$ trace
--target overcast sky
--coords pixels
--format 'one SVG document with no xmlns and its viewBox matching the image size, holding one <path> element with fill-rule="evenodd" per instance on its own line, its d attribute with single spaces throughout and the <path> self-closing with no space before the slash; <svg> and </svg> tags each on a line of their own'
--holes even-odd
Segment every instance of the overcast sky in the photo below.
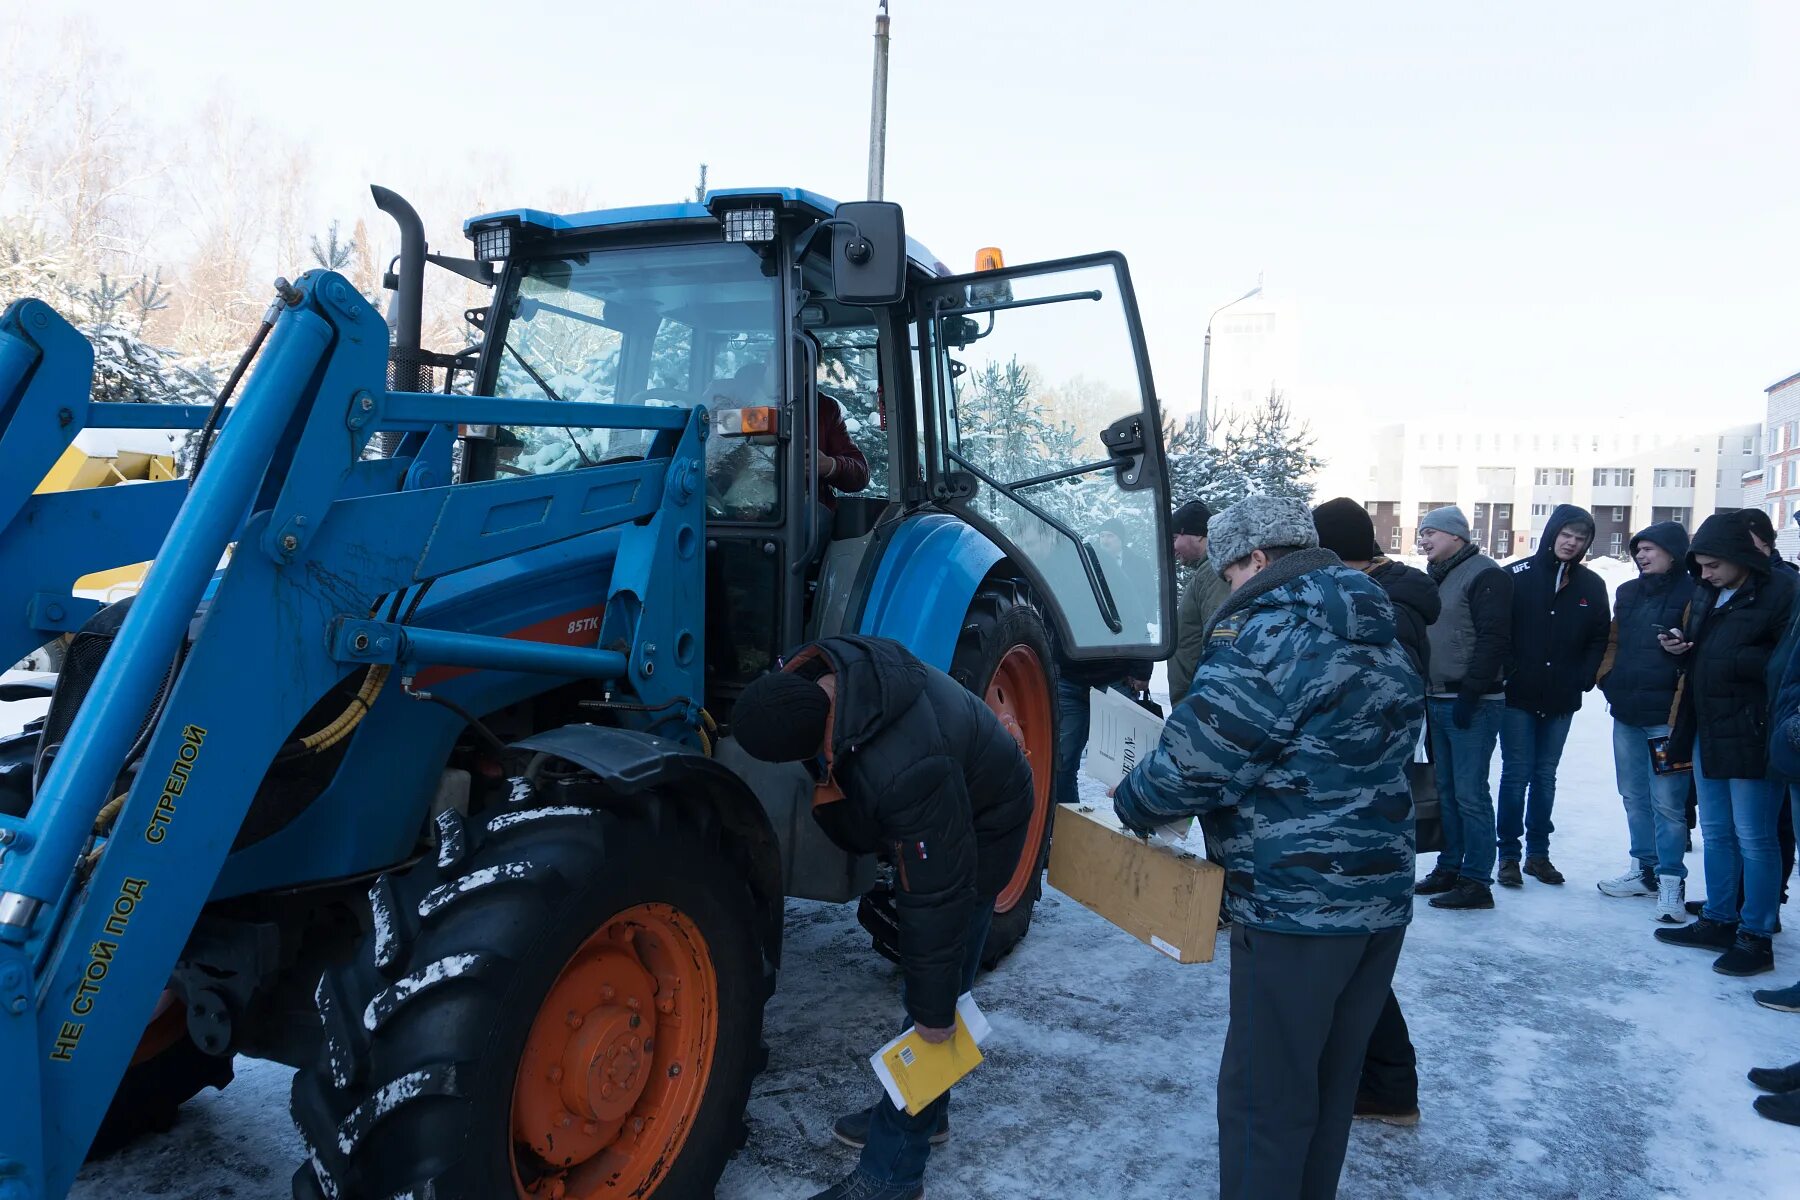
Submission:
<svg viewBox="0 0 1800 1200">
<path fill-rule="evenodd" d="M 1606 418 L 1712 425 L 1760 417 L 1761 388 L 1800 369 L 1797 237 L 1800 5 L 1734 3 L 1271 3 L 894 0 L 888 197 L 906 205 L 909 230 L 960 271 L 982 244 L 1002 245 L 1010 263 L 1116 247 L 1131 259 L 1162 394 L 1198 392 L 1200 325 L 1263 272 L 1299 337 L 1294 399 L 1325 424 L 1493 411 L 1584 425 Z M 704 159 L 716 185 L 789 184 L 858 199 L 865 184 L 873 0 L 346 2 L 236 6 L 165 0 L 128 5 L 77 0 L 149 90 L 145 105 L 170 122 L 215 96 L 311 145 L 321 212 L 353 211 L 371 180 L 397 187 L 433 217 L 434 190 L 466 161 L 523 207 L 578 190 L 597 206 L 680 199 Z"/>
</svg>

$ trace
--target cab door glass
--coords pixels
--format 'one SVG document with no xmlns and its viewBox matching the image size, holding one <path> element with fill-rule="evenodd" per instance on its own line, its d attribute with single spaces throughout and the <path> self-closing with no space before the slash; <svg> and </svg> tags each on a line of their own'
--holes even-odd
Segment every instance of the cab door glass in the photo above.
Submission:
<svg viewBox="0 0 1800 1200">
<path fill-rule="evenodd" d="M 925 369 L 932 373 L 927 407 L 929 480 L 935 497 L 994 537 L 1053 599 L 1063 650 L 1073 658 L 1166 654 L 1172 627 L 1172 570 L 1158 412 L 1125 261 L 1114 254 L 965 276 L 929 286 L 925 301 Z"/>
<path fill-rule="evenodd" d="M 850 438 L 869 463 L 870 483 L 859 495 L 882 498 L 889 496 L 889 459 L 881 383 L 877 329 L 871 326 L 813 330 L 819 342 L 818 390 L 839 406 Z"/>
</svg>

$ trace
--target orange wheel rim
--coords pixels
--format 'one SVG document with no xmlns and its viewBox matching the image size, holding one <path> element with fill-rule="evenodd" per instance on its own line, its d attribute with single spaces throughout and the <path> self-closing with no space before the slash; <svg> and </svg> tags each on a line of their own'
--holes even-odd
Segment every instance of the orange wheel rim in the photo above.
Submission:
<svg viewBox="0 0 1800 1200">
<path fill-rule="evenodd" d="M 1041 659 L 1029 645 L 1014 645 L 999 662 L 986 693 L 986 702 L 1021 746 L 1033 770 L 1033 805 L 1023 854 L 1007 885 L 996 901 L 996 912 L 1007 913 L 1021 901 L 1037 870 L 1040 845 L 1048 822 L 1053 778 L 1051 704 L 1048 677 Z"/>
<path fill-rule="evenodd" d="M 529 1032 L 515 1082 L 511 1126 L 513 1178 L 519 1200 L 588 1200 L 598 1197 L 650 1195 L 680 1154 L 705 1095 L 718 1029 L 717 977 L 705 939 L 689 917 L 670 905 L 650 902 L 624 910 L 586 940 L 566 964 L 547 995 Z"/>
<path fill-rule="evenodd" d="M 133 1067 L 154 1058 L 181 1040 L 187 1034 L 186 1011 L 175 991 L 165 989 L 161 996 L 131 1061 Z"/>
</svg>

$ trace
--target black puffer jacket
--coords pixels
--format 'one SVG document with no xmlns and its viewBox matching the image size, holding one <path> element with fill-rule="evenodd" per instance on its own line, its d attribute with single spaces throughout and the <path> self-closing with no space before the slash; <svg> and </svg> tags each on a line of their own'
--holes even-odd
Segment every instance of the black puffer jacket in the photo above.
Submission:
<svg viewBox="0 0 1800 1200">
<path fill-rule="evenodd" d="M 1689 653 L 1671 751 L 1679 761 L 1690 759 L 1697 739 L 1707 779 L 1761 779 L 1768 769 L 1769 696 L 1766 679 L 1772 655 L 1787 629 L 1796 590 L 1794 574 L 1773 569 L 1770 560 L 1757 550 L 1746 529 L 1728 513 L 1708 518 L 1694 536 L 1686 563 L 1691 574 L 1699 580 L 1698 554 L 1748 567 L 1750 575 L 1722 607 L 1715 607 L 1720 592 L 1700 581 L 1691 600 L 1684 635 L 1696 644 Z"/>
<path fill-rule="evenodd" d="M 1630 539 L 1634 556 L 1640 542 L 1648 541 L 1668 552 L 1676 563 L 1666 574 L 1642 575 L 1621 585 L 1616 595 L 1612 645 L 1600 685 L 1616 721 L 1642 727 L 1668 723 L 1682 666 L 1679 659 L 1660 648 L 1656 628 L 1680 628 L 1697 584 L 1685 568 L 1689 545 L 1687 533 L 1678 522 L 1660 522 L 1645 529 Z"/>
<path fill-rule="evenodd" d="M 1512 578 L 1512 670 L 1506 685 L 1506 706 L 1550 717 L 1578 711 L 1583 693 L 1593 688 L 1606 650 L 1611 622 L 1607 588 L 1599 576 L 1580 562 L 1564 564 L 1555 558 L 1555 541 L 1564 527 L 1572 522 L 1584 522 L 1594 530 L 1593 516 L 1575 505 L 1558 505 L 1549 516 L 1533 557 L 1506 567 Z M 1559 590 L 1558 579 L 1566 574 L 1566 580 Z"/>
<path fill-rule="evenodd" d="M 900 947 L 909 1013 L 919 1025 L 950 1026 L 960 988 L 964 938 L 979 905 L 990 905 L 1007 884 L 1022 852 L 1033 807 L 1032 770 L 1019 746 L 986 704 L 943 672 L 922 663 L 896 641 L 875 638 L 828 638 L 795 655 L 788 669 L 799 669 L 816 651 L 830 660 L 837 679 L 831 740 L 833 774 L 844 798 L 815 806 L 813 815 L 836 843 L 854 853 L 888 852 L 894 859 Z"/>
<path fill-rule="evenodd" d="M 1394 607 L 1397 623 L 1397 638 L 1422 680 L 1429 677 L 1430 646 L 1427 630 L 1439 617 L 1442 609 L 1437 586 L 1426 572 L 1383 558 L 1372 561 L 1364 572 L 1385 591 Z"/>
</svg>

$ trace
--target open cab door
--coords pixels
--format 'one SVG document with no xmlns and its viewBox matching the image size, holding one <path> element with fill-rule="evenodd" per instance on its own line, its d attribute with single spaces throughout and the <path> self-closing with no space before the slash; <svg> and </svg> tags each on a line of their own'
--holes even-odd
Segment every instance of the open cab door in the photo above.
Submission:
<svg viewBox="0 0 1800 1200">
<path fill-rule="evenodd" d="M 933 500 L 983 531 L 1007 552 L 1051 606 L 1061 654 L 1073 660 L 1166 658 L 1174 637 L 1174 600 L 1169 487 L 1163 459 L 1160 417 L 1134 295 L 1124 257 L 1107 253 L 935 280 L 918 291 L 917 310 L 927 485 Z"/>
</svg>

